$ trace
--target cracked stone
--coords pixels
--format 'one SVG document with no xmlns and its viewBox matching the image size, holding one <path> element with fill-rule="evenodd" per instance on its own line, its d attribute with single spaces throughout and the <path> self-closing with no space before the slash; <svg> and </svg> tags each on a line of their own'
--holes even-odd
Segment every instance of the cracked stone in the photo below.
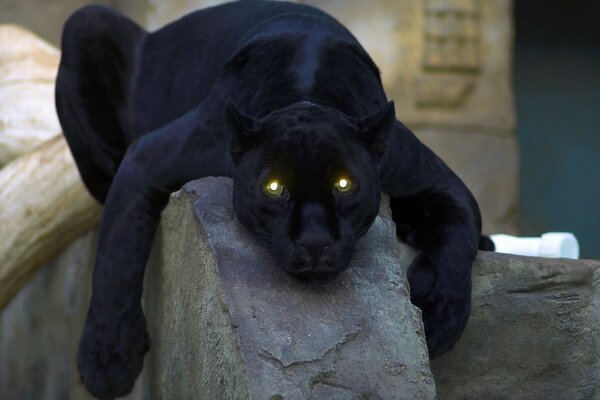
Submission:
<svg viewBox="0 0 600 400">
<path fill-rule="evenodd" d="M 401 254 L 388 213 L 382 212 L 369 231 L 357 246 L 356 256 L 349 269 L 330 282 L 301 282 L 289 276 L 276 265 L 268 250 L 256 243 L 251 235 L 232 217 L 231 180 L 224 178 L 207 178 L 187 184 L 170 202 L 164 212 L 146 280 L 146 308 L 154 311 L 147 317 L 154 344 L 146 362 L 163 367 L 146 371 L 144 381 L 158 397 L 191 398 L 196 393 L 204 393 L 204 398 L 297 399 L 348 399 L 369 398 L 396 399 L 435 398 L 434 380 L 420 380 L 424 369 L 429 371 L 427 352 L 418 310 L 409 302 L 407 281 L 402 268 L 409 254 Z M 161 309 L 168 300 L 169 310 Z M 185 325 L 179 321 L 187 316 Z"/>
</svg>

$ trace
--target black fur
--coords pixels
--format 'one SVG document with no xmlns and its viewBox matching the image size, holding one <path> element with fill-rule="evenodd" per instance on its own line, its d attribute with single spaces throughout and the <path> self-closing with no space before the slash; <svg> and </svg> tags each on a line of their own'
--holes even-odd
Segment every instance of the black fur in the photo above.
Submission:
<svg viewBox="0 0 600 400">
<path fill-rule="evenodd" d="M 144 269 L 161 211 L 171 193 L 190 180 L 217 174 L 234 178 L 233 202 L 239 220 L 265 244 L 283 269 L 299 277 L 310 279 L 330 276 L 348 267 L 355 241 L 369 228 L 378 211 L 381 190 L 389 195 L 399 237 L 421 250 L 409 271 L 412 301 L 421 308 L 431 357 L 436 357 L 451 349 L 465 327 L 470 312 L 471 268 L 480 239 L 481 224 L 478 206 L 460 179 L 401 123 L 395 119 L 393 104 L 387 101 L 376 66 L 355 39 L 343 26 L 325 13 L 305 5 L 265 1 L 240 1 L 192 13 L 154 33 L 148 33 L 126 18 L 106 8 L 91 5 L 76 12 L 65 24 L 62 41 L 62 56 L 56 87 L 56 101 L 60 121 L 86 186 L 105 205 L 100 230 L 91 301 L 78 353 L 78 364 L 83 382 L 93 395 L 106 400 L 129 393 L 140 370 L 149 344 L 141 302 Z M 264 185 L 274 179 L 286 186 L 277 196 L 266 193 Z M 334 185 L 342 177 L 353 182 L 344 192 Z"/>
</svg>

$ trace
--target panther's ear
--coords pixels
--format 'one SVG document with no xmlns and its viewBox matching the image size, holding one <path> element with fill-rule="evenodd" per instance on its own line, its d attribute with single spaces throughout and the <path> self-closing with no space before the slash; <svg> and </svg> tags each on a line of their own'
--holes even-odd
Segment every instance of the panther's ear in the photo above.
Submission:
<svg viewBox="0 0 600 400">
<path fill-rule="evenodd" d="M 226 104 L 224 111 L 224 120 L 226 128 L 232 132 L 244 136 L 251 136 L 258 132 L 258 121 L 254 118 L 237 110 L 238 109 L 230 102 Z"/>
<path fill-rule="evenodd" d="M 359 120 L 357 125 L 361 131 L 361 137 L 373 153 L 378 157 L 380 157 L 384 155 L 386 151 L 388 138 L 395 121 L 395 115 L 394 102 L 390 100 L 383 108 L 378 111 Z"/>
<path fill-rule="evenodd" d="M 230 147 L 230 151 L 234 161 L 238 160 L 240 156 L 257 142 L 257 138 L 259 131 L 259 124 L 256 119 L 239 111 L 232 103 L 228 103 L 225 107 L 224 112 L 224 121 L 226 129 L 230 131 L 231 135 Z"/>
</svg>

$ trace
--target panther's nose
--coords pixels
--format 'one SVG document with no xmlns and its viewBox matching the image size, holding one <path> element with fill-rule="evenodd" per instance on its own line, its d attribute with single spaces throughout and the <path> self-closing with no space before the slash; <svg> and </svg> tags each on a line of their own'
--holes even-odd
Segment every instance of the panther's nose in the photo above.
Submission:
<svg viewBox="0 0 600 400">
<path fill-rule="evenodd" d="M 331 238 L 322 236 L 324 237 L 307 237 L 303 238 L 298 241 L 299 246 L 306 250 L 310 255 L 315 265 L 317 264 L 322 254 L 333 242 Z"/>
</svg>

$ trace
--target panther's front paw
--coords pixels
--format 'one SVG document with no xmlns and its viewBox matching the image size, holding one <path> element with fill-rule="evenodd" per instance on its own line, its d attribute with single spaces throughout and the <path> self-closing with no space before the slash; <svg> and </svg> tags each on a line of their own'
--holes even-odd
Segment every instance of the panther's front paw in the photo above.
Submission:
<svg viewBox="0 0 600 400">
<path fill-rule="evenodd" d="M 89 315 L 80 341 L 77 358 L 77 362 L 82 382 L 93 396 L 99 399 L 112 399 L 128 394 L 132 389 L 135 381 L 143 367 L 144 354 L 149 350 L 149 340 L 141 307 L 127 315 L 124 319 L 118 321 L 102 322 L 97 321 Z"/>
<path fill-rule="evenodd" d="M 470 266 L 467 262 L 461 269 L 455 265 L 449 266 L 444 264 L 444 258 L 436 259 L 421 253 L 413 262 L 409 270 L 408 275 L 411 291 L 411 302 L 421 309 L 424 327 L 430 358 L 434 358 L 442 355 L 453 348 L 454 344 L 460 337 L 468 321 L 471 305 L 471 287 Z"/>
</svg>

